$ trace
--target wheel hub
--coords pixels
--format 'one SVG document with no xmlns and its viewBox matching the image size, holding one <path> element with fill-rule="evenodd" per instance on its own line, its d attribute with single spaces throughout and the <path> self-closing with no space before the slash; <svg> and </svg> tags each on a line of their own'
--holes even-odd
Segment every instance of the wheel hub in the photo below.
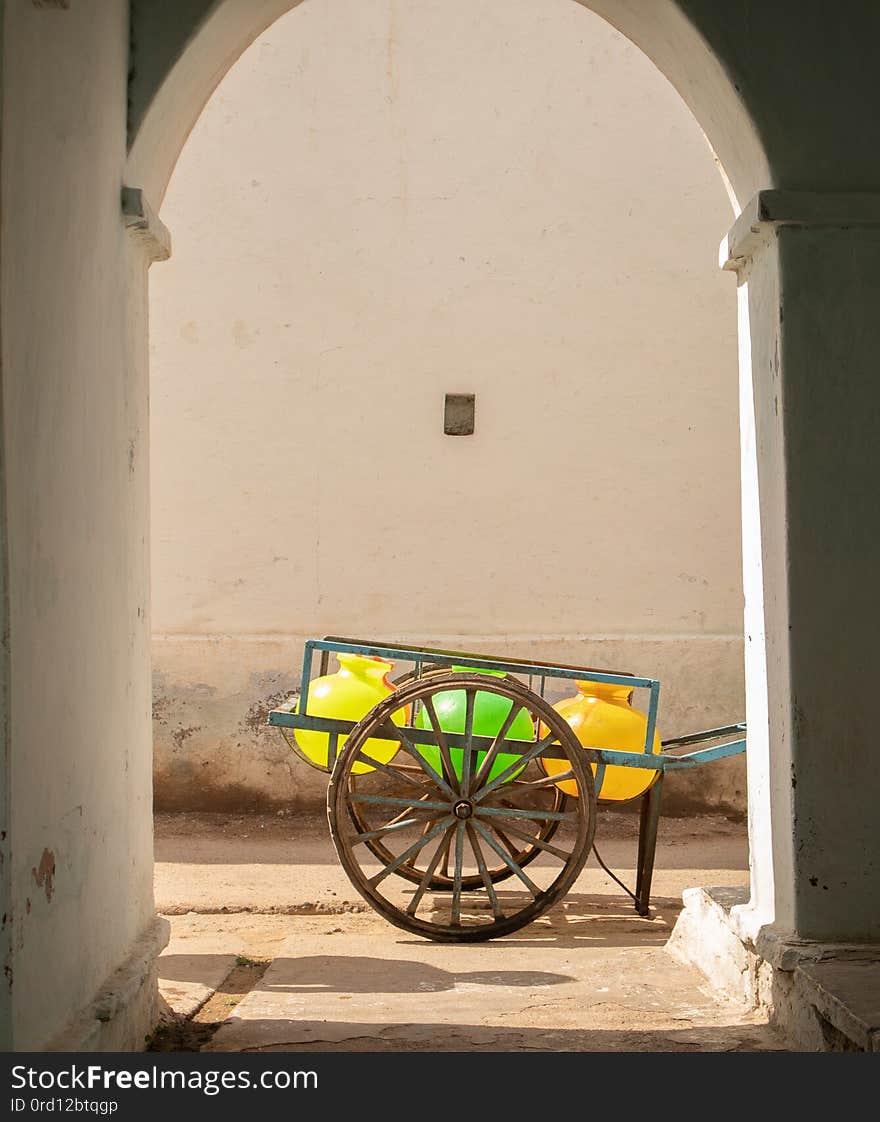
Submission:
<svg viewBox="0 0 880 1122">
<path fill-rule="evenodd" d="M 473 814 L 473 804 L 467 800 L 460 800 L 453 806 L 453 812 L 456 817 L 461 820 L 468 820 Z"/>
</svg>

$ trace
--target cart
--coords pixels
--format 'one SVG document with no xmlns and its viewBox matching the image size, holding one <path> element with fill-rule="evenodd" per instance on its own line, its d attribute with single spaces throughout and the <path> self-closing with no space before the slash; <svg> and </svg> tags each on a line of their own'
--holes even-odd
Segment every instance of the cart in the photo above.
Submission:
<svg viewBox="0 0 880 1122">
<path fill-rule="evenodd" d="M 332 637 L 306 641 L 299 693 L 286 706 L 269 712 L 268 724 L 279 729 L 298 756 L 330 775 L 327 797 L 329 828 L 338 857 L 357 892 L 387 921 L 412 934 L 442 942 L 476 942 L 510 934 L 537 919 L 568 893 L 593 850 L 603 868 L 632 900 L 639 916 L 648 915 L 664 774 L 745 752 L 745 722 L 663 740 L 659 752 L 655 738 L 660 682 L 654 679 L 595 668 Z M 583 746 L 551 701 L 552 693 L 585 679 L 645 692 L 647 720 L 644 750 L 628 752 Z M 602 862 L 593 845 L 604 770 L 613 766 L 648 770 L 640 811 L 635 887 L 631 889 Z M 410 666 L 393 681 L 393 691 L 356 722 L 309 715 L 310 684 L 328 672 L 330 654 L 359 654 Z M 475 733 L 474 713 L 488 702 L 509 707 L 506 718 L 491 738 Z M 296 729 L 327 735 L 327 763 L 318 765 L 297 746 Z M 452 732 L 438 714 L 444 699 L 464 694 L 462 729 Z M 704 742 L 711 746 L 683 753 L 679 750 Z M 524 712 L 532 735 L 522 734 Z"/>
</svg>

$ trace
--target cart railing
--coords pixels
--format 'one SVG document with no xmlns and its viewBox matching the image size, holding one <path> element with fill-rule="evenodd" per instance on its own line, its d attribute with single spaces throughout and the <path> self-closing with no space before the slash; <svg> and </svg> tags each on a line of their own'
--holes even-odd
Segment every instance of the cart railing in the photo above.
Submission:
<svg viewBox="0 0 880 1122">
<path fill-rule="evenodd" d="M 652 754 L 658 711 L 660 682 L 654 679 L 606 669 L 515 658 L 498 658 L 447 649 L 374 642 L 335 636 L 305 642 L 301 679 L 295 710 L 272 710 L 267 723 L 276 727 L 328 732 L 329 738 L 328 768 L 318 765 L 319 770 L 331 770 L 337 754 L 339 739 L 352 731 L 354 723 L 313 717 L 308 714 L 309 687 L 315 676 L 315 660 L 318 655 L 318 676 L 328 673 L 330 654 L 349 653 L 409 662 L 414 665 L 413 677 L 419 677 L 438 662 L 476 670 L 491 670 L 528 677 L 531 689 L 542 697 L 546 695 L 547 682 L 556 679 L 578 680 L 583 679 L 649 691 L 644 749 L 635 753 L 620 753 L 602 749 L 587 749 L 598 754 L 589 758 L 600 765 L 617 763 L 657 770 L 659 757 Z M 432 734 L 404 725 L 402 732 L 414 743 L 433 744 Z M 486 750 L 487 744 L 476 745 L 479 738 L 474 738 L 470 746 L 476 750 Z M 528 744 L 535 742 L 509 740 L 514 753 L 516 743 Z M 375 739 L 399 739 L 399 728 L 396 734 Z M 453 747 L 465 747 L 454 739 L 449 739 Z M 546 757 L 555 758 L 549 750 Z"/>
<path fill-rule="evenodd" d="M 331 770 L 337 754 L 339 738 L 347 736 L 355 726 L 353 722 L 312 716 L 307 713 L 309 686 L 314 677 L 314 663 L 317 655 L 320 675 L 328 673 L 330 654 L 349 653 L 413 662 L 415 678 L 425 672 L 425 668 L 441 662 L 476 670 L 494 670 L 528 677 L 531 685 L 538 678 L 537 694 L 545 697 L 547 681 L 556 679 L 589 680 L 649 691 L 645 744 L 641 750 L 632 752 L 584 746 L 585 758 L 598 765 L 624 766 L 656 771 L 685 769 L 744 752 L 746 744 L 744 735 L 694 752 L 676 754 L 673 750 L 746 732 L 746 723 L 734 724 L 663 740 L 661 753 L 652 752 L 658 711 L 660 682 L 654 679 L 606 669 L 514 658 L 497 658 L 447 649 L 372 642 L 342 637 L 330 636 L 305 642 L 301 682 L 294 711 L 286 708 L 269 712 L 268 724 L 275 727 L 326 732 L 330 738 L 327 770 Z M 397 740 L 403 735 L 415 744 L 434 744 L 434 733 L 409 725 L 393 725 L 384 734 L 376 732 L 374 739 Z M 493 739 L 473 735 L 466 741 L 464 734 L 446 733 L 450 746 L 478 752 L 489 750 Z M 506 745 L 511 754 L 522 753 L 537 742 L 507 738 Z M 546 758 L 555 758 L 553 748 L 547 748 Z"/>
</svg>

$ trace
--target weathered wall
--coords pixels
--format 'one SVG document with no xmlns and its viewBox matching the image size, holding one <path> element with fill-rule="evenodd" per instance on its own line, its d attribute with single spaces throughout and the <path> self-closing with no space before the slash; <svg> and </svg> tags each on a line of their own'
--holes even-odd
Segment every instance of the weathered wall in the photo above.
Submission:
<svg viewBox="0 0 880 1122">
<path fill-rule="evenodd" d="M 262 729 L 266 709 L 294 687 L 305 635 L 345 633 L 606 665 L 662 678 L 661 731 L 668 735 L 740 719 L 743 709 L 735 300 L 732 283 L 717 271 L 716 248 L 732 212 L 710 150 L 680 98 L 644 56 L 603 21 L 569 0 L 423 5 L 344 0 L 298 7 L 256 41 L 224 80 L 190 137 L 161 210 L 176 239 L 173 259 L 152 271 L 153 607 L 157 800 L 165 807 L 311 802 L 323 797 L 325 778 L 299 766 L 276 733 Z M 670 783 L 667 805 L 744 807 L 744 765 L 740 759 Z M 442 399 L 447 390 L 477 393 L 477 434 L 460 440 L 442 435 Z"/>
<path fill-rule="evenodd" d="M 145 543 L 148 502 L 146 383 L 140 339 L 145 304 L 143 260 L 125 233 L 119 208 L 124 160 L 128 32 L 127 5 L 121 0 L 79 0 L 67 10 L 13 0 L 5 5 L 3 89 L 2 218 L 2 348 L 11 664 L 8 722 L 13 752 L 10 780 L 11 892 L 4 918 L 11 942 L 12 1038 L 14 1050 L 41 1049 L 66 1029 L 67 1045 L 136 1047 L 154 1017 L 150 965 L 160 935 L 153 918 L 150 805 L 148 559 Z M 112 979 L 126 996 L 125 1029 L 117 1032 L 105 988 Z M 97 1021 L 95 1000 L 104 1001 L 107 1021 Z"/>
</svg>

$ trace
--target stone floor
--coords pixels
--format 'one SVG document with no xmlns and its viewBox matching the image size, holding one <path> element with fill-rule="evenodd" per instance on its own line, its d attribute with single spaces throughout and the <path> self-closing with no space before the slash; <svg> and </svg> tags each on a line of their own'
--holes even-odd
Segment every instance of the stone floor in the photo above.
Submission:
<svg viewBox="0 0 880 1122">
<path fill-rule="evenodd" d="M 289 817 L 161 816 L 156 823 L 156 896 L 158 910 L 171 920 L 172 937 L 160 960 L 160 988 L 168 1009 L 152 1049 L 223 1052 L 272 1051 L 764 1052 L 789 1050 L 762 1016 L 716 997 L 698 970 L 675 959 L 664 947 L 681 908 L 682 890 L 693 885 L 736 886 L 748 884 L 746 827 L 718 816 L 661 821 L 651 915 L 640 919 L 625 894 L 592 858 L 562 903 L 524 929 L 486 943 L 449 945 L 424 940 L 390 925 L 359 898 L 339 864 L 324 820 Z M 633 883 L 638 821 L 633 816 L 606 812 L 595 838 L 604 863 L 627 883 Z"/>
</svg>

